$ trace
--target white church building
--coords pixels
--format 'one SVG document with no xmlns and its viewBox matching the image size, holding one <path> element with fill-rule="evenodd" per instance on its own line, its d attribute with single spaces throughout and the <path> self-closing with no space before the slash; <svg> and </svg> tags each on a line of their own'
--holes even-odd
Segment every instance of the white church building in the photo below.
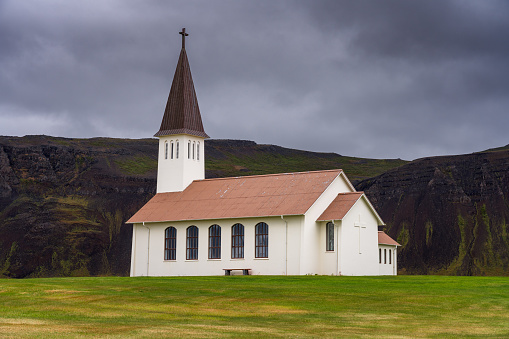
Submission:
<svg viewBox="0 0 509 339">
<path fill-rule="evenodd" d="M 209 137 L 204 130 L 185 48 L 185 29 L 183 29 L 181 51 L 160 129 L 155 135 L 159 140 L 157 194 L 127 221 L 133 225 L 131 267 L 130 276 L 190 276 L 236 274 L 279 275 L 397 275 L 397 248 L 399 244 L 377 228 L 384 223 L 363 192 L 357 192 L 342 169 L 213 179 L 205 179 L 205 153 L 204 140 Z"/>
</svg>

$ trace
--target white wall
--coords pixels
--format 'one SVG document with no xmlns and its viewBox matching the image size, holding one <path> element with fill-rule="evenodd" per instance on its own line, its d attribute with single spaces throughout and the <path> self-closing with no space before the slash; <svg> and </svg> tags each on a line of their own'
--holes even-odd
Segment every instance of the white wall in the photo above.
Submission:
<svg viewBox="0 0 509 339">
<path fill-rule="evenodd" d="M 322 263 L 321 261 L 324 257 L 325 246 L 324 229 L 326 223 L 315 222 L 337 196 L 339 193 L 352 192 L 352 188 L 346 178 L 345 174 L 340 174 L 329 186 L 308 210 L 305 215 L 304 224 L 301 231 L 302 244 L 300 270 L 301 274 L 332 274 L 329 269 L 322 271 Z M 329 253 L 325 257 L 332 257 Z"/>
<path fill-rule="evenodd" d="M 340 267 L 341 275 L 357 276 L 370 275 L 379 275 L 378 258 L 378 220 L 372 212 L 364 198 L 360 198 L 344 218 L 341 225 L 340 231 L 341 242 L 340 249 L 341 265 Z M 360 242 L 359 239 L 359 227 L 354 227 L 359 224 L 366 227 L 361 229 Z"/>
<path fill-rule="evenodd" d="M 164 136 L 159 138 L 158 166 L 157 181 L 157 193 L 181 191 L 185 189 L 193 180 L 205 179 L 204 152 L 204 140 L 203 138 L 182 134 L 179 135 Z M 174 142 L 174 156 L 171 160 L 171 143 Z M 178 140 L 179 146 L 179 155 L 177 159 L 176 155 L 176 144 Z M 165 157 L 165 143 L 168 143 L 168 158 Z M 188 154 L 188 145 L 191 141 L 190 156 Z M 193 144 L 195 148 L 193 159 Z"/>
<path fill-rule="evenodd" d="M 149 229 L 145 227 L 141 224 L 134 224 L 133 227 L 132 245 L 131 260 L 131 265 L 130 276 L 147 276 L 148 251 L 147 250 Z"/>
<path fill-rule="evenodd" d="M 209 221 L 180 222 L 166 223 L 148 223 L 144 224 L 150 229 L 150 262 L 148 270 L 148 276 L 187 276 L 210 275 L 224 275 L 223 269 L 231 268 L 236 269 L 252 269 L 251 274 L 278 275 L 293 274 L 298 274 L 299 259 L 300 229 L 300 217 L 289 217 L 288 234 L 288 249 L 286 245 L 286 222 L 279 217 L 269 218 L 222 219 L 215 223 L 221 226 L 221 259 L 208 259 L 208 228 L 213 224 Z M 133 229 L 133 252 L 131 268 L 131 276 L 138 276 L 147 275 L 147 260 L 148 230 L 140 224 L 134 224 Z M 262 258 L 255 258 L 255 225 L 259 222 L 266 222 L 269 226 L 268 259 Z M 244 259 L 231 259 L 231 227 L 236 223 L 244 224 Z M 192 225 L 197 226 L 199 230 L 198 260 L 186 260 L 186 228 Z M 177 240 L 176 261 L 164 261 L 164 248 L 165 230 L 169 225 L 177 229 Z M 239 275 L 243 272 L 231 272 Z"/>
<path fill-rule="evenodd" d="M 379 244 L 379 250 L 381 250 L 381 263 L 379 259 L 379 275 L 397 275 L 397 251 L 396 246 L 385 245 Z M 389 256 L 389 252 L 391 252 L 390 259 Z"/>
</svg>

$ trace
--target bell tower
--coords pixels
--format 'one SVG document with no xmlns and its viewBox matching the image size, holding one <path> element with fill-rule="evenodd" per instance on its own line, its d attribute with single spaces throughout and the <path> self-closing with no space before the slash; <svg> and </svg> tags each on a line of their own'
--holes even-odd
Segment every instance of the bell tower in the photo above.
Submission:
<svg viewBox="0 0 509 339">
<path fill-rule="evenodd" d="M 183 191 L 193 180 L 205 179 L 205 154 L 204 140 L 210 137 L 205 132 L 203 126 L 185 47 L 186 31 L 184 27 L 180 33 L 182 37 L 182 47 L 159 131 L 154 136 L 159 138 L 157 185 L 157 193 Z"/>
</svg>

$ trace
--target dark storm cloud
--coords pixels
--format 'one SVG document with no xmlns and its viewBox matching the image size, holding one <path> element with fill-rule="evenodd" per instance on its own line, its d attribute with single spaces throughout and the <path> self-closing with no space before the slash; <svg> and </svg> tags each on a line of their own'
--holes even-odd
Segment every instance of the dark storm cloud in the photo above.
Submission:
<svg viewBox="0 0 509 339">
<path fill-rule="evenodd" d="M 506 130 L 509 101 L 509 4 L 504 1 L 461 2 L 451 1 L 174 1 L 21 1 L 7 0 L 0 4 L 0 135 L 46 134 L 73 137 L 107 136 L 114 137 L 150 137 L 159 126 L 180 49 L 180 29 L 185 26 L 190 34 L 186 45 L 206 130 L 213 138 L 239 138 L 303 149 L 369 157 L 398 157 L 411 159 L 422 156 L 471 152 L 507 144 Z"/>
</svg>

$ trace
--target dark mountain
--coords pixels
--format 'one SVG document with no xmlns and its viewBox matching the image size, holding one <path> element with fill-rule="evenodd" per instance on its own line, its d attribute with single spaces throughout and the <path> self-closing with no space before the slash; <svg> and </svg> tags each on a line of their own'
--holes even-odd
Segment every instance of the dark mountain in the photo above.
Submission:
<svg viewBox="0 0 509 339">
<path fill-rule="evenodd" d="M 158 140 L 152 139 L 112 139 L 108 138 L 72 139 L 43 136 L 0 137 L 0 276 L 21 278 L 26 277 L 86 275 L 125 275 L 129 274 L 132 228 L 124 222 L 155 194 Z M 346 157 L 331 153 L 318 153 L 289 149 L 272 145 L 260 145 L 250 141 L 206 140 L 206 177 L 218 177 L 343 168 L 358 190 L 365 191 L 387 224 L 386 231 L 403 245 L 399 252 L 399 262 L 402 273 L 418 274 L 509 275 L 509 239 L 507 225 L 509 218 L 509 150 L 505 147 L 475 154 L 421 159 L 408 163 L 400 160 L 377 160 Z"/>
<path fill-rule="evenodd" d="M 485 152 L 466 155 L 428 158 L 420 159 L 357 184 L 357 190 L 364 190 L 386 223 L 386 232 L 403 245 L 398 254 L 400 267 L 409 274 L 491 275 L 509 275 L 509 240 L 507 223 L 509 222 L 509 151 L 506 146 L 499 151 Z"/>
<path fill-rule="evenodd" d="M 44 136 L 28 136 L 24 137 L 0 137 L 0 275 L 19 278 L 26 277 L 84 275 L 129 275 L 132 228 L 124 222 L 154 195 L 156 186 L 157 154 L 158 141 L 154 139 L 143 139 L 139 140 L 102 138 L 82 139 L 59 138 Z M 206 177 L 217 177 L 343 168 L 354 182 L 374 176 L 407 162 L 399 160 L 377 160 L 346 157 L 331 153 L 320 153 L 300 151 L 271 145 L 259 145 L 250 141 L 206 140 Z"/>
</svg>

